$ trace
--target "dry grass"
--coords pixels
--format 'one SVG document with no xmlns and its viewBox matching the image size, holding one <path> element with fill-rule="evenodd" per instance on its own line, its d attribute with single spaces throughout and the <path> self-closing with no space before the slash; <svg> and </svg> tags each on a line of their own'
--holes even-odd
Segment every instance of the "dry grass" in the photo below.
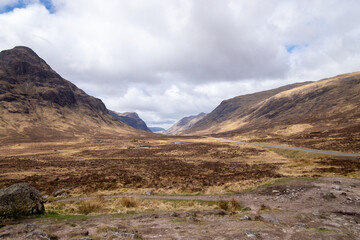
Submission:
<svg viewBox="0 0 360 240">
<path fill-rule="evenodd" d="M 232 201 L 228 202 L 230 201 L 219 201 L 218 204 L 219 208 L 232 213 L 235 213 L 239 211 L 241 207 L 239 203 L 234 199 L 232 199 Z"/>
<path fill-rule="evenodd" d="M 110 199 L 106 198 L 99 201 L 99 198 L 77 202 L 46 203 L 45 207 L 48 212 L 55 212 L 61 214 L 82 214 L 86 215 L 91 214 L 101 214 L 108 213 L 115 214 L 117 213 L 122 214 L 133 213 L 134 211 L 138 212 L 169 211 L 190 211 L 194 210 L 199 211 L 203 211 L 219 209 L 219 203 L 215 201 L 187 200 L 172 200 L 150 199 L 139 199 L 124 197 L 125 198 Z M 237 205 L 227 201 L 228 207 L 227 209 L 235 209 Z"/>
<path fill-rule="evenodd" d="M 140 203 L 139 200 L 136 199 L 131 197 L 125 197 L 121 198 L 120 202 L 121 206 L 125 207 L 126 208 L 134 208 L 138 207 Z"/>
<path fill-rule="evenodd" d="M 87 215 L 91 213 L 97 212 L 101 212 L 102 208 L 103 210 L 104 202 L 102 201 L 100 201 L 96 199 L 95 200 L 91 200 L 81 201 L 79 204 L 78 209 L 78 213 L 84 214 Z"/>
</svg>

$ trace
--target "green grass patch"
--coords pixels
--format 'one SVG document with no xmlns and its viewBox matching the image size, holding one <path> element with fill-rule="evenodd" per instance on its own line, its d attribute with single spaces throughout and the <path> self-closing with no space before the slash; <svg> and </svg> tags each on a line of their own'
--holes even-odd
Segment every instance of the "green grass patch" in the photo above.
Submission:
<svg viewBox="0 0 360 240">
<path fill-rule="evenodd" d="M 246 191 L 251 192 L 253 192 L 261 188 L 264 188 L 279 185 L 285 184 L 291 181 L 295 180 L 310 181 L 314 181 L 318 179 L 317 177 L 285 177 L 281 178 L 271 179 L 255 187 L 250 188 L 246 189 Z"/>
<path fill-rule="evenodd" d="M 360 171 L 354 171 L 356 172 L 352 172 L 348 174 L 348 177 L 360 180 Z"/>
<path fill-rule="evenodd" d="M 84 215 L 80 215 L 64 214 L 60 214 L 56 212 L 49 212 L 42 215 L 38 215 L 35 217 L 40 218 L 51 218 L 59 221 L 76 220 L 84 220 L 88 218 L 88 217 Z"/>
<path fill-rule="evenodd" d="M 316 229 L 317 231 L 322 232 L 339 232 L 339 229 L 335 229 L 334 227 L 334 229 L 326 227 L 320 227 Z"/>
</svg>

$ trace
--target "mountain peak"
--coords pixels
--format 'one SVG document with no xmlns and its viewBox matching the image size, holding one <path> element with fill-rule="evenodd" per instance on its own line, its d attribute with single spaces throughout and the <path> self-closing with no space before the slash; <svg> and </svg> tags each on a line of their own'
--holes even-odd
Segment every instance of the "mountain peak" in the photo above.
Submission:
<svg viewBox="0 0 360 240">
<path fill-rule="evenodd" d="M 0 52 L 0 73 L 6 73 L 7 75 L 18 76 L 27 76 L 31 75 L 32 77 L 26 80 L 35 81 L 42 80 L 50 78 L 58 78 L 60 77 L 56 72 L 52 70 L 50 66 L 31 49 L 27 47 L 23 46 L 17 46 L 12 49 L 6 50 Z"/>
<path fill-rule="evenodd" d="M 20 138 L 33 139 L 58 138 L 59 136 L 74 137 L 77 135 L 106 134 L 114 134 L 113 132 L 128 134 L 135 133 L 135 130 L 117 121 L 112 118 L 103 102 L 99 99 L 90 96 L 70 82 L 64 79 L 58 74 L 42 59 L 32 50 L 27 47 L 19 46 L 9 50 L 0 51 L 0 138 L 16 139 Z"/>
<path fill-rule="evenodd" d="M 20 57 L 24 58 L 26 56 L 31 58 L 40 59 L 41 59 L 31 48 L 24 46 L 17 46 L 11 49 L 0 51 L 0 58 L 15 57 Z"/>
</svg>

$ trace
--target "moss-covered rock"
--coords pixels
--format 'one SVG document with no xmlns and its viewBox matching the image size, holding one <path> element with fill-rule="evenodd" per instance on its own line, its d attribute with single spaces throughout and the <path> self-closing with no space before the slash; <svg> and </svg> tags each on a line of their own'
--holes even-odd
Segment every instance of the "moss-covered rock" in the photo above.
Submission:
<svg viewBox="0 0 360 240">
<path fill-rule="evenodd" d="M 33 187 L 26 183 L 18 183 L 6 188 L 0 190 L 0 217 L 4 218 L 5 217 L 16 217 L 24 215 L 38 214 L 42 214 L 45 210 L 40 192 Z"/>
</svg>

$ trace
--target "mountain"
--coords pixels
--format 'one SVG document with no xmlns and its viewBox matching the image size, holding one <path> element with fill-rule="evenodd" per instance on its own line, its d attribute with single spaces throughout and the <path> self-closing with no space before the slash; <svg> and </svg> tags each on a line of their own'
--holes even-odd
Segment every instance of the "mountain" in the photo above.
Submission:
<svg viewBox="0 0 360 240">
<path fill-rule="evenodd" d="M 139 117 L 137 113 L 133 112 L 118 113 L 118 112 L 113 111 L 109 110 L 109 113 L 118 120 L 136 129 L 143 130 L 148 132 L 152 132 L 151 131 L 147 126 L 145 122 Z"/>
<path fill-rule="evenodd" d="M 199 121 L 194 124 L 192 128 L 185 132 L 188 132 L 202 134 L 217 133 L 230 131 L 238 129 L 243 123 L 239 122 L 245 117 L 249 115 L 256 107 L 260 103 L 268 98 L 277 94 L 281 92 L 285 91 L 301 86 L 309 84 L 311 82 L 307 82 L 303 83 L 299 83 L 287 85 L 282 87 L 265 91 L 240 96 L 236 97 L 226 100 L 222 101 L 221 104 Z"/>
<path fill-rule="evenodd" d="M 154 133 L 164 132 L 166 129 L 159 127 L 149 127 L 150 130 Z"/>
<path fill-rule="evenodd" d="M 107 109 L 101 100 L 88 95 L 83 91 L 70 82 L 64 79 L 58 74 L 42 59 L 33 51 L 29 48 L 25 47 L 16 47 L 10 50 L 5 50 L 0 52 L 0 140 L 36 140 L 55 139 L 82 136 L 124 135 L 133 134 L 138 134 L 135 130 L 120 122 L 115 119 L 109 114 Z"/>
<path fill-rule="evenodd" d="M 176 135 L 182 134 L 183 132 L 192 127 L 199 121 L 204 118 L 206 114 L 204 113 L 199 113 L 201 114 L 185 117 L 183 118 L 177 122 L 170 128 L 164 132 L 165 134 Z"/>
<path fill-rule="evenodd" d="M 215 109 L 192 127 L 185 132 L 189 134 L 219 134 L 231 136 L 239 136 L 246 133 L 252 133 L 259 136 L 258 140 L 265 141 L 269 138 L 281 138 L 285 141 L 294 142 L 299 145 L 312 141 L 313 145 L 307 145 L 311 147 L 328 142 L 330 149 L 360 149 L 360 72 L 355 72 L 313 82 L 298 83 L 267 91 L 237 97 L 224 101 Z"/>
</svg>

